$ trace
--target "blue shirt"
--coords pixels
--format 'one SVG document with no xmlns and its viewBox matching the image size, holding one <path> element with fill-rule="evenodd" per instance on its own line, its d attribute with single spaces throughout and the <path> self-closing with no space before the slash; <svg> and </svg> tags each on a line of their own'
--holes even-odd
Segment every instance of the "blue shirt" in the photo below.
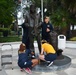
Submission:
<svg viewBox="0 0 76 75">
<path fill-rule="evenodd" d="M 42 28 L 42 39 L 45 39 L 46 41 L 45 37 L 47 37 L 48 39 L 49 35 L 49 34 L 52 30 L 53 32 L 53 27 L 51 23 L 47 23 L 43 22 L 41 26 Z M 46 30 L 48 27 L 50 30 L 48 33 Z"/>
</svg>

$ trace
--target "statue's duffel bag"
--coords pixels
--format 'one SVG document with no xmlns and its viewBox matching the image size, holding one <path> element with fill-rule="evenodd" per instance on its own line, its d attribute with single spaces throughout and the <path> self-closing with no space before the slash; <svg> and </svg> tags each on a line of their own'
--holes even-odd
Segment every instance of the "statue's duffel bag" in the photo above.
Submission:
<svg viewBox="0 0 76 75">
<path fill-rule="evenodd" d="M 58 35 L 57 32 L 53 31 L 49 33 L 50 37 L 50 44 L 56 49 L 54 50 L 58 50 L 58 46 L 57 48 L 58 44 L 58 38 L 57 40 Z"/>
</svg>

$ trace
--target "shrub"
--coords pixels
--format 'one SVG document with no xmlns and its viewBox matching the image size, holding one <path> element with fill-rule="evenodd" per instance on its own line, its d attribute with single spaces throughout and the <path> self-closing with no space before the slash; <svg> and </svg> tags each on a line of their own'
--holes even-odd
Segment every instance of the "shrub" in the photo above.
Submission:
<svg viewBox="0 0 76 75">
<path fill-rule="evenodd" d="M 11 30 L 8 28 L 0 28 L 0 32 L 9 31 Z"/>
<path fill-rule="evenodd" d="M 8 28 L 0 28 L 0 32 L 2 32 L 4 37 L 7 37 L 10 32 L 10 29 Z"/>
<path fill-rule="evenodd" d="M 2 36 L 2 32 L 0 32 L 0 36 Z"/>
<path fill-rule="evenodd" d="M 20 43 L 21 40 L 22 39 L 17 36 L 9 36 L 7 37 L 0 37 L 0 43 L 7 42 L 18 42 L 19 41 Z"/>
</svg>

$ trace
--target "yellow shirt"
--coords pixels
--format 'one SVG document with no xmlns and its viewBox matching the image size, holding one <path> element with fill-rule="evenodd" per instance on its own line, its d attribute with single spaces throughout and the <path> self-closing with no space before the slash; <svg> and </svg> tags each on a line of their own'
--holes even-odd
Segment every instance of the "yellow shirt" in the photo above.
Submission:
<svg viewBox="0 0 76 75">
<path fill-rule="evenodd" d="M 42 47 L 45 53 L 46 51 L 47 55 L 49 53 L 54 53 L 52 54 L 56 53 L 56 52 L 52 45 L 48 44 L 49 43 L 46 43 L 42 44 Z"/>
</svg>

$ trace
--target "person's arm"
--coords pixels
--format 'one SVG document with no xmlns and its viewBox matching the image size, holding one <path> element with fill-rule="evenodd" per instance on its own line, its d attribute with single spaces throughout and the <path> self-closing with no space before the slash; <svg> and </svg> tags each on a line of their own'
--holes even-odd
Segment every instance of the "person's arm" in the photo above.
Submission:
<svg viewBox="0 0 76 75">
<path fill-rule="evenodd" d="M 42 47 L 41 51 L 41 55 L 43 55 L 44 51 Z"/>
</svg>

